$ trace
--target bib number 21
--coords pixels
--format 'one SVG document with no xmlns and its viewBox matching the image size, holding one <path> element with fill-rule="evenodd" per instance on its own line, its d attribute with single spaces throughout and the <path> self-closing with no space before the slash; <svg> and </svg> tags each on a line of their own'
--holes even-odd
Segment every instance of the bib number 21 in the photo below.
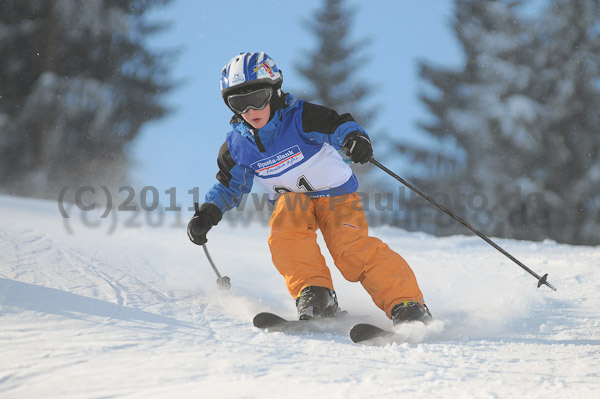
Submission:
<svg viewBox="0 0 600 399">
<path fill-rule="evenodd" d="M 297 185 L 298 189 L 308 192 L 316 191 L 315 190 L 304 175 L 301 175 L 297 180 Z M 282 186 L 274 186 L 274 190 L 278 193 L 293 192 L 293 190 L 288 187 Z"/>
</svg>

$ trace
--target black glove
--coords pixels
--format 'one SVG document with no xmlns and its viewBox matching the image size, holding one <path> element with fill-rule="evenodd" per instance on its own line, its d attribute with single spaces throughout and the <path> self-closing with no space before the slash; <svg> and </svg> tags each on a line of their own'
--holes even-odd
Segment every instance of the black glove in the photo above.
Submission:
<svg viewBox="0 0 600 399">
<path fill-rule="evenodd" d="M 356 131 L 348 134 L 343 144 L 342 148 L 346 155 L 350 157 L 353 162 L 362 164 L 366 163 L 370 161 L 373 155 L 373 150 L 369 138 L 364 134 L 360 132 Z"/>
<path fill-rule="evenodd" d="M 187 231 L 188 236 L 192 242 L 198 245 L 204 245 L 207 241 L 206 236 L 207 232 L 221 220 L 222 216 L 221 210 L 215 205 L 211 203 L 204 203 L 198 210 L 198 208 L 188 224 Z"/>
</svg>

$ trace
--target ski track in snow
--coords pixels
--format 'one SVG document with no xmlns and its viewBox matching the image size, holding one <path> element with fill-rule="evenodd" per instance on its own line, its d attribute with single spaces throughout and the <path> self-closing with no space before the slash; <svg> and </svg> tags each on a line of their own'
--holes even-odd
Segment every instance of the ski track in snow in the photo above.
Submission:
<svg viewBox="0 0 600 399">
<path fill-rule="evenodd" d="M 441 238 L 384 227 L 371 230 L 407 259 L 414 269 L 436 321 L 428 326 L 399 327 L 397 335 L 407 335 L 410 342 L 379 347 L 352 344 L 346 332 L 354 322 L 367 321 L 386 327 L 392 324 L 375 306 L 359 284 L 344 281 L 319 239 L 333 276 L 341 307 L 349 311 L 348 320 L 342 320 L 330 331 L 300 335 L 264 332 L 252 327 L 252 317 L 259 311 L 272 311 L 293 319 L 296 309 L 272 263 L 266 241 L 268 228 L 255 224 L 242 228 L 225 220 L 210 233 L 208 247 L 220 271 L 231 278 L 232 290 L 224 292 L 216 289 L 216 278 L 202 251 L 187 240 L 184 227 L 130 228 L 120 226 L 110 235 L 104 227 L 88 228 L 73 214 L 67 227 L 54 202 L 0 196 L 0 398 L 279 398 L 321 397 L 342 398 L 512 398 L 600 398 L 600 248 L 498 239 L 498 243 L 539 274 L 547 273 L 557 292 L 537 287 L 534 279 L 478 238 L 463 236 Z"/>
</svg>

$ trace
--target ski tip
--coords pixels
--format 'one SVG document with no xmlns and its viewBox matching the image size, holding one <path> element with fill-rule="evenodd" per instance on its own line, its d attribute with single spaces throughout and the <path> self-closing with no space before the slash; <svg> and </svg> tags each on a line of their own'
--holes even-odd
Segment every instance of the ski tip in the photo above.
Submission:
<svg viewBox="0 0 600 399">
<path fill-rule="evenodd" d="M 393 332 L 380 328 L 371 324 L 364 323 L 360 323 L 353 326 L 350 331 L 350 336 L 351 340 L 355 343 L 359 343 L 377 338 L 382 337 L 393 335 Z"/>
<path fill-rule="evenodd" d="M 366 324 L 355 324 L 351 329 L 349 334 L 352 341 L 355 343 L 361 342 L 361 339 L 363 335 L 363 331 L 365 328 L 365 326 L 369 326 Z"/>
<path fill-rule="evenodd" d="M 263 312 L 256 315 L 253 320 L 253 324 L 255 327 L 263 329 L 275 326 L 282 323 L 286 322 L 287 320 L 279 316 L 272 313 L 267 312 Z"/>
</svg>

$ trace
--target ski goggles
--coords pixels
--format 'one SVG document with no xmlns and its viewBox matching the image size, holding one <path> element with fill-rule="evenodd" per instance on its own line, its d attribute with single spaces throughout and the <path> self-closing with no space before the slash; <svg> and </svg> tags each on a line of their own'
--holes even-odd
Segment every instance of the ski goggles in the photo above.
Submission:
<svg viewBox="0 0 600 399">
<path fill-rule="evenodd" d="M 227 104 L 235 113 L 242 114 L 246 113 L 249 109 L 260 110 L 264 109 L 269 103 L 272 96 L 272 89 L 268 87 L 246 93 L 230 95 L 227 98 Z"/>
</svg>

